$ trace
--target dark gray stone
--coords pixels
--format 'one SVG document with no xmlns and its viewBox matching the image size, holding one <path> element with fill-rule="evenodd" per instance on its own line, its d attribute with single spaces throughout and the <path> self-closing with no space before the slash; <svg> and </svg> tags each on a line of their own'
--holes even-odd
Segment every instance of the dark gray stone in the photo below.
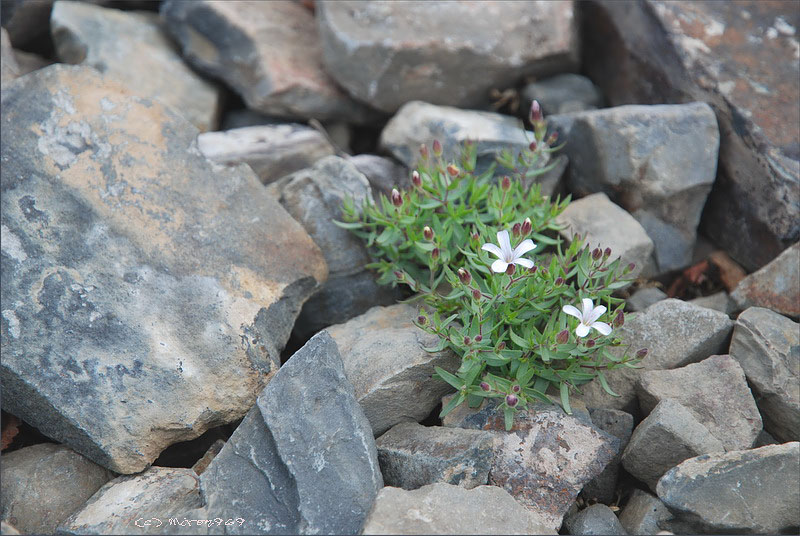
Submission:
<svg viewBox="0 0 800 536">
<path fill-rule="evenodd" d="M 658 288 L 654 287 L 646 287 L 638 290 L 629 298 L 626 301 L 628 308 L 632 311 L 642 311 L 657 302 L 667 299 L 667 294 Z"/>
<path fill-rule="evenodd" d="M 642 535 L 655 535 L 664 530 L 660 525 L 672 519 L 673 515 L 662 501 L 657 497 L 639 489 L 634 489 L 620 515 L 619 520 L 623 527 L 629 534 Z"/>
<path fill-rule="evenodd" d="M 603 504 L 594 504 L 565 519 L 565 526 L 569 534 L 574 536 L 593 535 L 627 535 L 627 533 L 614 513 L 609 507 Z"/>
<path fill-rule="evenodd" d="M 0 32 L 0 87 L 8 83 L 17 78 L 21 75 L 20 67 L 15 56 L 15 52 L 12 47 L 6 29 L 1 27 Z"/>
<path fill-rule="evenodd" d="M 731 295 L 739 310 L 754 306 L 767 308 L 788 316 L 800 317 L 800 295 L 797 291 L 800 286 L 800 242 L 788 248 L 769 263 L 757 271 L 749 275 L 738 284 Z"/>
<path fill-rule="evenodd" d="M 528 111 L 532 100 L 537 100 L 541 106 L 544 115 L 559 114 L 596 109 L 602 106 L 603 100 L 600 91 L 591 80 L 581 75 L 570 73 L 564 73 L 530 83 L 523 88 L 522 97 Z"/>
<path fill-rule="evenodd" d="M 410 174 L 409 169 L 390 158 L 368 154 L 360 154 L 352 156 L 347 156 L 347 158 L 367 179 L 374 190 L 389 196 L 393 188 L 401 189 L 407 189 L 411 187 Z"/>
<path fill-rule="evenodd" d="M 615 499 L 622 453 L 626 447 L 633 431 L 634 418 L 631 414 L 619 410 L 600 408 L 590 410 L 592 424 L 601 430 L 619 439 L 620 443 L 618 452 L 601 473 L 585 485 L 581 493 L 585 498 L 606 504 L 612 504 Z"/>
<path fill-rule="evenodd" d="M 12 45 L 17 48 L 29 46 L 47 35 L 49 28 L 49 20 L 54 0 L 2 0 L 2 25 L 8 32 Z"/>
<path fill-rule="evenodd" d="M 690 300 L 690 303 L 729 314 L 733 313 L 736 307 L 733 301 L 726 291 L 721 291 L 705 297 L 700 297 Z"/>
</svg>

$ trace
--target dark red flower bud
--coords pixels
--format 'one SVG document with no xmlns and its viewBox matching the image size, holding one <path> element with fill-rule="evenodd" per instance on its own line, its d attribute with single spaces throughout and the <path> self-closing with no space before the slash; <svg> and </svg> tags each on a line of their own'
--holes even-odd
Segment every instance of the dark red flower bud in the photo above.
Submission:
<svg viewBox="0 0 800 536">
<path fill-rule="evenodd" d="M 441 156 L 441 155 L 443 151 L 442 146 L 439 140 L 434 140 L 433 143 L 433 153 L 437 156 Z"/>
<path fill-rule="evenodd" d="M 482 335 L 478 334 L 479 335 L 476 335 L 474 339 L 476 343 L 477 342 L 481 342 L 482 340 Z"/>
<path fill-rule="evenodd" d="M 485 381 L 480 383 L 480 387 L 482 390 L 487 392 L 491 390 L 491 389 L 490 385 L 486 382 Z"/>
<path fill-rule="evenodd" d="M 561 286 L 564 282 L 564 281 L 563 277 L 558 276 L 554 282 L 555 286 Z"/>
<path fill-rule="evenodd" d="M 423 230 L 423 235 L 426 240 L 432 240 L 434 236 L 434 232 L 433 231 L 429 226 L 425 226 Z"/>
<path fill-rule="evenodd" d="M 473 289 L 472 292 L 472 296 L 474 300 L 480 300 L 482 296 L 481 292 L 477 289 Z"/>
<path fill-rule="evenodd" d="M 464 345 L 471 345 L 472 343 L 472 341 L 470 337 L 469 336 L 465 336 L 463 340 Z"/>
<path fill-rule="evenodd" d="M 506 348 L 506 343 L 503 341 L 499 343 L 497 347 L 497 350 L 500 351 Z"/>
<path fill-rule="evenodd" d="M 547 142 L 547 144 L 552 146 L 557 140 L 558 138 L 558 132 L 554 132 L 548 137 Z"/>
<path fill-rule="evenodd" d="M 590 339 L 586 341 L 586 347 L 588 348 L 592 348 L 594 347 L 596 343 L 594 339 Z"/>
<path fill-rule="evenodd" d="M 447 171 L 452 177 L 456 177 L 458 174 L 459 176 L 460 170 L 454 165 L 451 164 L 447 166 Z"/>
<path fill-rule="evenodd" d="M 542 268 L 541 275 L 543 276 L 547 276 L 549 273 L 548 269 L 546 268 Z"/>
<path fill-rule="evenodd" d="M 529 269 L 529 271 L 531 274 L 535 274 L 537 272 L 538 268 L 538 267 L 534 265 L 534 266 Z"/>
<path fill-rule="evenodd" d="M 507 405 L 510 407 L 514 407 L 517 405 L 518 401 L 518 397 L 512 394 L 508 394 L 510 395 L 507 395 L 505 400 Z"/>
<path fill-rule="evenodd" d="M 510 276 L 514 274 L 515 272 L 515 265 L 513 264 L 509 264 L 506 270 L 506 274 Z"/>
<path fill-rule="evenodd" d="M 612 252 L 611 248 L 607 247 L 604 251 L 603 255 L 604 255 L 605 258 L 611 257 L 610 256 Z"/>
<path fill-rule="evenodd" d="M 471 237 L 473 239 L 471 240 L 477 241 L 481 238 L 480 237 L 479 233 L 475 232 L 476 233 L 473 233 Z"/>
<path fill-rule="evenodd" d="M 529 150 L 531 151 L 535 151 L 537 147 L 537 145 L 536 141 L 532 141 L 529 145 Z"/>
<path fill-rule="evenodd" d="M 624 324 L 624 314 L 622 310 L 620 310 L 615 317 L 612 322 L 613 327 L 616 328 L 622 327 Z"/>
<path fill-rule="evenodd" d="M 514 237 L 519 237 L 521 230 L 521 226 L 519 223 L 515 223 L 512 227 L 512 233 Z"/>
<path fill-rule="evenodd" d="M 422 158 L 423 159 L 427 159 L 429 156 L 428 148 L 425 144 L 421 144 L 420 147 L 419 151 Z"/>
<path fill-rule="evenodd" d="M 431 256 L 434 260 L 438 259 L 440 255 L 440 251 L 438 247 L 435 247 L 431 252 Z"/>
<path fill-rule="evenodd" d="M 412 174 L 411 180 L 413 185 L 418 188 L 422 185 L 421 177 L 418 171 L 414 170 Z"/>
<path fill-rule="evenodd" d="M 591 255 L 593 260 L 598 260 L 602 256 L 602 252 L 599 248 L 595 248 L 592 252 Z"/>
<path fill-rule="evenodd" d="M 530 219 L 531 218 L 526 218 L 523 222 L 521 228 L 521 232 L 523 236 L 527 236 L 532 230 L 532 223 Z"/>
<path fill-rule="evenodd" d="M 394 273 L 395 277 L 399 280 L 403 280 L 404 279 L 404 275 L 403 272 L 399 271 L 394 271 Z"/>
<path fill-rule="evenodd" d="M 391 200 L 393 205 L 397 207 L 398 207 L 402 206 L 403 202 L 403 201 L 402 197 L 400 193 L 397 189 L 393 189 L 391 193 Z"/>
<path fill-rule="evenodd" d="M 636 357 L 639 359 L 642 359 L 647 356 L 649 352 L 647 348 L 641 348 L 643 349 L 639 349 L 636 353 Z"/>
<path fill-rule="evenodd" d="M 427 321 L 427 318 L 424 316 L 420 315 L 419 317 L 418 315 L 417 322 L 421 325 L 425 325 Z"/>
<path fill-rule="evenodd" d="M 632 272 L 635 268 L 636 267 L 635 263 L 630 263 L 625 269 L 623 273 L 626 274 Z"/>
<path fill-rule="evenodd" d="M 537 100 L 533 100 L 530 107 L 529 116 L 529 121 L 533 124 L 543 121 L 543 115 L 541 107 Z"/>
<path fill-rule="evenodd" d="M 457 272 L 459 279 L 463 284 L 468 285 L 471 281 L 471 275 L 468 271 L 463 268 L 459 268 Z"/>
<path fill-rule="evenodd" d="M 511 185 L 511 179 L 507 176 L 503 176 L 501 180 L 501 187 L 504 191 L 508 191 L 510 189 Z"/>
<path fill-rule="evenodd" d="M 564 329 L 557 334 L 556 339 L 556 340 L 558 344 L 565 344 L 568 342 L 569 338 L 569 334 L 568 330 Z"/>
<path fill-rule="evenodd" d="M 513 385 L 512 387 L 512 391 L 515 393 L 519 393 L 521 388 L 520 387 L 519 385 Z"/>
</svg>

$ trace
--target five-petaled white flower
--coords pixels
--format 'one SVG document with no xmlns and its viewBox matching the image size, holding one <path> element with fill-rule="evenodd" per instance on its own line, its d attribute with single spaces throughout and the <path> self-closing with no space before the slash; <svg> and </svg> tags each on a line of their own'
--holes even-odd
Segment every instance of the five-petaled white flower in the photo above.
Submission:
<svg viewBox="0 0 800 536">
<path fill-rule="evenodd" d="M 612 330 L 611 326 L 603 322 L 598 322 L 597 319 L 605 313 L 607 308 L 601 304 L 594 308 L 592 299 L 585 298 L 582 300 L 583 306 L 582 312 L 572 305 L 566 305 L 562 307 L 563 312 L 579 319 L 580 323 L 575 330 L 577 337 L 584 337 L 589 334 L 590 328 L 594 328 L 603 335 L 609 335 Z"/>
<path fill-rule="evenodd" d="M 532 268 L 534 265 L 533 260 L 522 258 L 522 255 L 537 247 L 531 239 L 524 239 L 516 248 L 512 249 L 510 243 L 508 230 L 504 230 L 497 233 L 497 237 L 499 246 L 491 243 L 484 244 L 481 249 L 492 253 L 498 257 L 498 260 L 494 261 L 491 266 L 492 271 L 499 273 L 505 272 L 509 265 L 514 265 L 518 264 L 527 268 Z"/>
</svg>

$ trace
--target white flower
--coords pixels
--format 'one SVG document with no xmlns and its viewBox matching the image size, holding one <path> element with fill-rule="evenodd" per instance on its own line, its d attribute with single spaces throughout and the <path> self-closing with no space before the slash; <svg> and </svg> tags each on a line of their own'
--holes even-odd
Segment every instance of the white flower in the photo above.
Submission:
<svg viewBox="0 0 800 536">
<path fill-rule="evenodd" d="M 522 255 L 537 247 L 531 239 L 526 239 L 519 244 L 515 249 L 511 248 L 508 231 L 504 230 L 497 233 L 497 237 L 499 246 L 491 243 L 484 244 L 481 249 L 492 253 L 499 258 L 491 266 L 492 271 L 499 273 L 505 272 L 509 265 L 513 265 L 518 264 L 527 268 L 531 268 L 535 265 L 532 260 L 522 258 Z"/>
<path fill-rule="evenodd" d="M 585 298 L 582 300 L 583 306 L 582 312 L 572 305 L 566 305 L 562 307 L 563 312 L 579 319 L 580 323 L 575 330 L 577 337 L 584 337 L 589 334 L 590 328 L 594 328 L 603 335 L 609 335 L 613 329 L 607 324 L 596 320 L 605 313 L 607 309 L 604 305 L 600 305 L 594 308 L 592 299 Z"/>
</svg>

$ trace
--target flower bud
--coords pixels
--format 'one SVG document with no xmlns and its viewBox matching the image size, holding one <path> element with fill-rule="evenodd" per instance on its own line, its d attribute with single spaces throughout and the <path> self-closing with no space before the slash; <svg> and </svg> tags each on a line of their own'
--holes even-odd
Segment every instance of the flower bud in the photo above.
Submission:
<svg viewBox="0 0 800 536">
<path fill-rule="evenodd" d="M 482 296 L 481 292 L 477 289 L 473 289 L 472 292 L 472 296 L 474 300 L 480 300 Z"/>
<path fill-rule="evenodd" d="M 549 273 L 548 269 L 546 268 L 542 268 L 541 275 L 543 276 L 547 276 Z"/>
<path fill-rule="evenodd" d="M 398 207 L 402 206 L 403 202 L 403 200 L 401 194 L 396 188 L 392 190 L 391 195 L 391 200 L 393 205 L 397 207 Z"/>
<path fill-rule="evenodd" d="M 537 272 L 538 268 L 539 267 L 535 265 L 529 269 L 529 271 L 531 274 L 535 274 Z"/>
<path fill-rule="evenodd" d="M 509 264 L 506 270 L 506 274 L 510 276 L 512 276 L 515 272 L 515 265 L 513 264 Z"/>
<path fill-rule="evenodd" d="M 503 341 L 499 343 L 497 347 L 497 350 L 500 351 L 506 348 L 506 343 Z"/>
<path fill-rule="evenodd" d="M 488 392 L 491 388 L 489 384 L 485 381 L 480 383 L 480 388 L 484 391 Z"/>
<path fill-rule="evenodd" d="M 514 407 L 517 405 L 518 401 L 518 397 L 512 394 L 508 394 L 510 395 L 507 395 L 505 400 L 507 405 L 510 407 Z"/>
<path fill-rule="evenodd" d="M 460 170 L 454 165 L 451 164 L 447 166 L 447 172 L 453 177 L 459 176 Z"/>
<path fill-rule="evenodd" d="M 418 188 L 422 185 L 421 177 L 418 171 L 414 170 L 412 174 L 411 180 L 413 185 Z"/>
<path fill-rule="evenodd" d="M 612 322 L 613 327 L 616 328 L 622 327 L 624 324 L 624 315 L 623 311 L 620 310 L 614 318 Z"/>
<path fill-rule="evenodd" d="M 521 228 L 521 232 L 523 236 L 527 236 L 532 230 L 532 223 L 530 219 L 531 218 L 526 218 L 523 222 Z"/>
<path fill-rule="evenodd" d="M 421 157 L 423 160 L 428 158 L 429 154 L 427 146 L 425 144 L 421 144 L 419 150 Z"/>
<path fill-rule="evenodd" d="M 460 280 L 462 284 L 468 285 L 471 281 L 471 275 L 468 271 L 463 268 L 459 268 L 457 272 L 459 279 Z"/>
<path fill-rule="evenodd" d="M 636 267 L 635 263 L 630 263 L 625 269 L 623 273 L 626 274 L 632 272 L 635 268 Z"/>
<path fill-rule="evenodd" d="M 569 338 L 569 334 L 568 330 L 564 329 L 557 334 L 556 339 L 556 340 L 558 344 L 565 344 L 568 342 Z"/>
<path fill-rule="evenodd" d="M 440 251 L 438 247 L 435 247 L 431 252 L 431 256 L 434 260 L 438 259 L 440 255 Z"/>
<path fill-rule="evenodd" d="M 440 144 L 439 140 L 434 140 L 433 143 L 433 152 L 437 157 L 442 155 L 443 150 L 442 147 L 441 142 Z"/>
<path fill-rule="evenodd" d="M 590 339 L 586 341 L 586 347 L 589 348 L 593 348 L 595 345 L 596 344 L 594 339 Z"/>
<path fill-rule="evenodd" d="M 610 257 L 612 251 L 610 247 L 607 247 L 604 251 L 603 255 L 605 259 L 606 258 Z"/>
<path fill-rule="evenodd" d="M 593 260 L 599 260 L 602 255 L 602 251 L 598 248 L 596 248 L 592 251 L 591 255 Z"/>
<path fill-rule="evenodd" d="M 564 282 L 564 281 L 563 277 L 560 276 L 556 278 L 554 282 L 555 286 L 561 286 Z"/>
<path fill-rule="evenodd" d="M 418 315 L 417 322 L 421 325 L 425 325 L 427 322 L 427 318 L 424 316 L 420 315 L 419 317 Z"/>
<path fill-rule="evenodd" d="M 434 235 L 433 231 L 429 226 L 425 226 L 423 230 L 423 235 L 425 239 L 429 241 L 433 239 Z"/>
<path fill-rule="evenodd" d="M 512 233 L 514 237 L 519 237 L 521 230 L 521 226 L 519 223 L 515 223 L 512 227 Z"/>
<path fill-rule="evenodd" d="M 554 132 L 548 137 L 547 141 L 547 145 L 551 146 L 557 141 L 558 137 L 558 132 Z"/>
<path fill-rule="evenodd" d="M 397 279 L 401 281 L 404 279 L 404 275 L 403 272 L 399 271 L 394 271 L 394 274 Z"/>
<path fill-rule="evenodd" d="M 481 238 L 480 237 L 479 233 L 475 232 L 471 235 L 472 240 L 477 241 Z"/>
<path fill-rule="evenodd" d="M 511 181 L 509 177 L 507 176 L 503 176 L 501 182 L 501 187 L 504 191 L 508 191 L 510 189 L 511 185 Z"/>
<path fill-rule="evenodd" d="M 477 342 L 481 342 L 482 340 L 482 335 L 478 334 L 479 335 L 476 335 L 474 339 L 476 343 Z"/>
<path fill-rule="evenodd" d="M 469 336 L 465 336 L 463 340 L 464 345 L 466 345 L 468 346 L 472 344 L 472 341 L 470 337 Z"/>
<path fill-rule="evenodd" d="M 639 349 L 636 353 L 636 357 L 639 359 L 642 359 L 647 356 L 649 352 L 647 348 L 641 348 L 643 349 Z"/>
<path fill-rule="evenodd" d="M 529 145 L 529 149 L 530 151 L 534 151 L 537 149 L 537 145 L 536 141 L 532 141 Z"/>
<path fill-rule="evenodd" d="M 512 391 L 515 393 L 519 393 L 521 388 L 520 387 L 519 385 L 513 385 L 512 387 Z"/>
<path fill-rule="evenodd" d="M 543 115 L 541 107 L 537 100 L 533 100 L 530 107 L 529 116 L 529 121 L 533 124 L 543 121 Z"/>
</svg>

